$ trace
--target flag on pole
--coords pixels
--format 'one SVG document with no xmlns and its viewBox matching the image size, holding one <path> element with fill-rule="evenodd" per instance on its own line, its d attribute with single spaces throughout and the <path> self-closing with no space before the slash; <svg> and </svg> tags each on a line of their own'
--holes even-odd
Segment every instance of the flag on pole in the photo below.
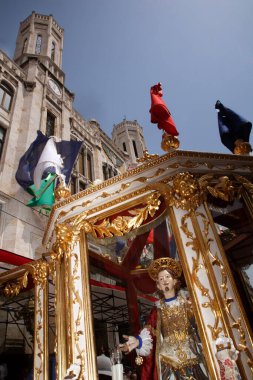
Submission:
<svg viewBox="0 0 253 380">
<path fill-rule="evenodd" d="M 175 123 L 171 115 L 162 98 L 163 95 L 161 83 L 159 83 L 151 87 L 150 91 L 151 99 L 151 106 L 150 110 L 151 118 L 151 123 L 157 124 L 158 128 L 162 129 L 170 135 L 174 136 L 178 136 L 179 134 L 176 128 L 176 127 Z"/>
<path fill-rule="evenodd" d="M 58 154 L 60 154 L 63 161 L 63 165 L 61 169 L 61 173 L 65 176 L 65 181 L 66 185 L 69 185 L 71 178 L 71 174 L 72 172 L 78 157 L 81 147 L 83 143 L 82 141 L 69 141 L 63 140 L 59 142 L 56 142 L 56 147 Z"/>
<path fill-rule="evenodd" d="M 47 142 L 42 152 L 35 168 L 33 177 L 34 183 L 36 190 L 39 190 L 41 185 L 41 181 L 43 174 L 43 173 L 47 173 L 53 169 L 50 168 L 54 168 L 53 171 L 58 175 L 62 174 L 61 173 L 61 168 L 63 165 L 63 161 L 61 157 L 62 156 L 57 153 L 55 142 L 53 137 L 51 137 Z"/>
<path fill-rule="evenodd" d="M 218 112 L 218 124 L 220 136 L 222 143 L 234 154 L 235 144 L 236 140 L 241 140 L 244 142 L 249 142 L 250 132 L 251 134 L 252 123 L 225 106 L 218 100 L 215 105 L 215 108 Z"/>
<path fill-rule="evenodd" d="M 42 206 L 50 209 L 54 201 L 54 192 L 55 182 L 58 176 L 64 177 L 66 185 L 68 185 L 70 180 L 72 171 L 74 166 L 82 144 L 82 141 L 61 141 L 55 143 L 54 138 L 45 136 L 39 131 L 37 131 L 37 137 L 22 157 L 21 157 L 16 175 L 16 179 L 20 186 L 34 197 L 28 202 L 28 206 L 34 207 L 37 206 Z"/>
<path fill-rule="evenodd" d="M 38 162 L 42 152 L 49 138 L 39 131 L 37 131 L 37 136 L 28 149 L 20 159 L 18 168 L 15 177 L 20 186 L 25 190 L 34 183 L 33 177 L 35 168 Z"/>
</svg>

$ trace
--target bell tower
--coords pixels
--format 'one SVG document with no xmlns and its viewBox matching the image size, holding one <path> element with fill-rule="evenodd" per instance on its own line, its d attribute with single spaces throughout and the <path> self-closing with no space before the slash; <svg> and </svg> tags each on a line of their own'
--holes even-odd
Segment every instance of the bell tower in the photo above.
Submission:
<svg viewBox="0 0 253 380">
<path fill-rule="evenodd" d="M 64 29 L 57 24 L 52 15 L 42 15 L 32 11 L 32 14 L 19 24 L 20 25 L 16 42 L 16 47 L 14 55 L 14 61 L 20 66 L 30 58 L 38 56 L 42 59 L 48 59 L 59 68 L 61 69 L 62 65 L 62 57 L 64 34 Z"/>
<path fill-rule="evenodd" d="M 121 149 L 125 153 L 126 157 L 129 157 L 129 163 L 136 163 L 137 159 L 143 156 L 145 149 L 146 151 L 146 146 L 143 134 L 143 130 L 136 120 L 132 121 L 129 121 L 124 118 L 122 122 L 118 124 L 113 126 L 112 138 L 115 145 Z"/>
</svg>

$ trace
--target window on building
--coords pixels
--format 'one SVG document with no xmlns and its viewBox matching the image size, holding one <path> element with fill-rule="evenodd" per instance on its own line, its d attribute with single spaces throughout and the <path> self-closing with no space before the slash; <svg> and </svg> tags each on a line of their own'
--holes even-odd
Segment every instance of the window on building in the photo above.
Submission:
<svg viewBox="0 0 253 380">
<path fill-rule="evenodd" d="M 71 194 L 75 194 L 77 192 L 76 185 L 76 179 L 73 175 L 71 178 L 71 182 L 70 186 Z"/>
<path fill-rule="evenodd" d="M 27 37 L 24 41 L 22 52 L 25 53 L 26 53 L 27 45 L 28 42 Z"/>
<path fill-rule="evenodd" d="M 85 176 L 85 156 L 83 148 L 79 154 L 78 159 L 78 172 L 84 176 Z"/>
<path fill-rule="evenodd" d="M 134 151 L 136 157 L 138 158 L 138 155 L 137 148 L 135 140 L 132 140 Z"/>
<path fill-rule="evenodd" d="M 52 113 L 48 112 L 47 112 L 46 129 L 46 136 L 51 137 L 49 136 L 54 136 L 55 128 L 55 119 L 56 119 L 54 115 Z"/>
<path fill-rule="evenodd" d="M 53 40 L 51 47 L 51 58 L 54 62 L 55 58 L 55 51 L 56 45 L 54 41 Z"/>
<path fill-rule="evenodd" d="M 88 152 L 87 154 L 87 178 L 91 181 L 93 180 L 92 169 L 92 159 L 90 154 Z"/>
<path fill-rule="evenodd" d="M 9 111 L 11 107 L 12 100 L 14 93 L 13 89 L 4 81 L 3 80 L 0 84 L 0 106 L 6 110 L 7 111 Z"/>
<path fill-rule="evenodd" d="M 4 128 L 0 127 L 0 160 L 2 155 L 4 145 L 6 130 Z"/>
<path fill-rule="evenodd" d="M 82 191 L 86 189 L 86 184 L 84 182 L 80 181 L 79 182 L 79 191 Z"/>
<path fill-rule="evenodd" d="M 108 178 L 107 167 L 105 163 L 102 167 L 103 171 L 103 179 L 106 180 Z"/>
<path fill-rule="evenodd" d="M 126 152 L 127 151 L 125 142 L 123 142 L 123 151 Z"/>
<path fill-rule="evenodd" d="M 41 35 L 37 35 L 35 50 L 35 54 L 39 54 L 41 53 L 42 43 L 42 37 Z"/>
</svg>

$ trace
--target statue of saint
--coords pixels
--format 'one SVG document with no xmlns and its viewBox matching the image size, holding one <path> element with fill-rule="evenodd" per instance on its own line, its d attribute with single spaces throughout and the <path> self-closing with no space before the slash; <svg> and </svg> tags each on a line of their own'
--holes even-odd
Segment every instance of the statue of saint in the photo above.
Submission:
<svg viewBox="0 0 253 380">
<path fill-rule="evenodd" d="M 198 336 L 191 303 L 185 292 L 179 290 L 180 285 L 179 280 L 183 271 L 178 261 L 168 257 L 154 260 L 149 266 L 148 271 L 150 276 L 156 283 L 158 291 L 161 293 L 161 298 L 151 311 L 146 325 L 138 336 L 124 336 L 126 343 L 120 345 L 122 352 L 129 352 L 136 348 L 137 355 L 136 362 L 142 365 L 141 380 L 204 380 L 208 379 L 207 372 L 203 358 L 201 342 Z"/>
</svg>

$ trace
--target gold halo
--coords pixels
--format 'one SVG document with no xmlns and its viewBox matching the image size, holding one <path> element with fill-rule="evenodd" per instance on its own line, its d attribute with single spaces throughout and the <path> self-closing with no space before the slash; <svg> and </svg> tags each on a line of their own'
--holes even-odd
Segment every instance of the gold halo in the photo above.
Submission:
<svg viewBox="0 0 253 380">
<path fill-rule="evenodd" d="M 178 278 L 182 275 L 182 270 L 181 266 L 179 262 L 173 259 L 168 257 L 163 257 L 165 258 L 160 258 L 153 261 L 151 263 L 148 268 L 148 273 L 151 278 L 155 281 L 157 281 L 158 276 L 159 275 L 157 274 L 163 270 L 167 269 L 170 271 L 174 278 Z"/>
</svg>

